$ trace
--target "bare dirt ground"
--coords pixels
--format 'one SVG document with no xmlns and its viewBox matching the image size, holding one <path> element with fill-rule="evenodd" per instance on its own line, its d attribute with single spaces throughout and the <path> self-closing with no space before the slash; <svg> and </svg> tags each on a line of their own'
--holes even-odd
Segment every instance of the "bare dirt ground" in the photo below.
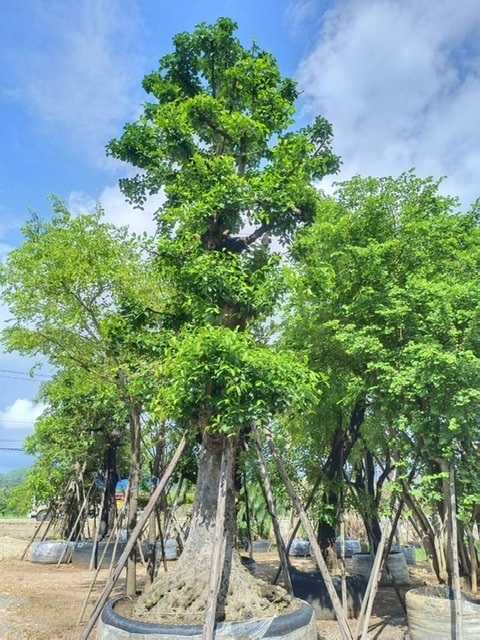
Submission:
<svg viewBox="0 0 480 640">
<path fill-rule="evenodd" d="M 104 585 L 108 574 L 108 569 L 102 569 L 88 601 L 88 606 L 80 624 L 79 617 L 94 576 L 94 572 L 70 564 L 54 565 L 34 564 L 27 559 L 22 561 L 18 559 L 38 525 L 34 521 L 20 520 L 0 520 L 0 640 L 77 640 Z M 393 589 L 388 587 L 379 589 L 374 606 L 368 634 L 368 639 L 389 640 L 402 640 L 408 631 L 406 617 Z M 256 558 L 259 576 L 267 578 L 274 574 L 278 566 L 278 555 L 273 552 L 258 554 Z M 318 640 L 342 640 L 336 621 L 317 621 Z M 432 582 L 432 577 L 426 564 L 421 564 L 411 570 L 411 588 Z M 297 568 L 310 571 L 313 566 L 311 559 L 294 559 Z M 113 594 L 122 593 L 124 580 L 120 580 Z M 357 621 L 353 620 L 351 624 L 353 630 Z M 95 632 L 91 632 L 91 640 L 95 639 Z M 144 574 L 140 566 L 139 575 Z M 403 594 L 408 589 L 402 588 Z"/>
</svg>

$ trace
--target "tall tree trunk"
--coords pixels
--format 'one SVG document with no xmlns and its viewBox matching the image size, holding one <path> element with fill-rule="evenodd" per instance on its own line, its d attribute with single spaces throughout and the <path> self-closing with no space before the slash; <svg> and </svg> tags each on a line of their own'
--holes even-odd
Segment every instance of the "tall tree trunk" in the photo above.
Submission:
<svg viewBox="0 0 480 640">
<path fill-rule="evenodd" d="M 117 471 L 116 451 L 118 444 L 118 439 L 114 433 L 107 444 L 104 456 L 103 464 L 104 480 L 106 484 L 103 496 L 103 503 L 101 511 L 101 517 L 100 530 L 103 537 L 107 536 L 115 520 L 115 500 L 116 486 L 119 479 Z"/>
<path fill-rule="evenodd" d="M 205 604 L 208 584 L 202 577 L 209 578 L 206 570 L 210 566 L 215 533 L 215 522 L 223 445 L 225 436 L 203 433 L 202 449 L 200 454 L 195 498 L 189 532 L 182 554 L 175 567 L 175 574 L 185 574 L 185 585 L 177 585 L 178 590 L 190 588 L 198 593 L 192 594 L 192 615 L 196 607 L 200 613 Z M 225 521 L 226 553 L 219 594 L 219 609 L 221 610 L 226 597 L 230 573 L 232 566 L 232 554 L 234 546 L 235 528 L 235 497 L 232 477 L 227 494 Z M 164 588 L 162 583 L 156 580 L 139 599 L 138 607 L 139 611 L 149 610 L 159 601 L 157 608 L 168 612 L 170 607 L 168 594 L 164 595 Z M 178 592 L 173 597 L 181 597 Z"/>
<path fill-rule="evenodd" d="M 176 618 L 179 623 L 203 623 L 210 583 L 210 570 L 214 550 L 217 507 L 221 470 L 222 453 L 226 436 L 222 434 L 212 434 L 204 431 L 202 437 L 202 447 L 199 458 L 196 492 L 189 532 L 183 551 L 173 570 L 166 573 L 160 573 L 139 599 L 136 608 L 136 613 L 146 620 L 153 621 Z M 265 583 L 255 581 L 241 563 L 239 554 L 235 550 L 235 538 L 236 532 L 234 470 L 232 465 L 226 496 L 225 512 L 223 523 L 225 552 L 218 596 L 217 619 L 221 619 L 223 614 L 235 620 L 251 617 L 268 617 L 278 612 L 278 604 L 284 606 L 287 595 L 282 588 L 269 585 L 267 592 Z M 232 447 L 232 459 L 234 459 L 238 438 L 227 438 L 227 446 Z"/>
<path fill-rule="evenodd" d="M 363 422 L 365 414 L 365 400 L 361 397 L 356 403 L 351 414 L 348 429 L 344 429 L 340 423 L 333 437 L 330 455 L 324 467 L 322 475 L 328 487 L 338 486 L 344 481 L 343 470 L 351 451 L 359 436 L 360 428 Z M 334 514 L 333 522 L 325 518 L 319 520 L 317 528 L 317 535 L 322 554 L 330 571 L 335 570 L 337 565 L 336 546 L 336 519 L 339 512 L 338 507 L 339 494 L 337 490 L 327 489 L 323 497 L 323 503 L 330 507 L 330 513 Z"/>
</svg>

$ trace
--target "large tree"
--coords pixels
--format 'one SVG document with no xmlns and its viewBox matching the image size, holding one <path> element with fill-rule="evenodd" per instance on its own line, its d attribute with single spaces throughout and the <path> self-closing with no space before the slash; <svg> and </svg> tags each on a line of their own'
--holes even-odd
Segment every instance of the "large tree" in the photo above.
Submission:
<svg viewBox="0 0 480 640">
<path fill-rule="evenodd" d="M 273 56 L 253 44 L 247 50 L 234 35 L 236 24 L 221 17 L 214 26 L 200 25 L 193 32 L 176 35 L 172 52 L 161 58 L 159 70 L 145 77 L 143 85 L 150 97 L 137 121 L 126 126 L 122 137 L 109 143 L 109 154 L 137 166 L 139 174 L 120 183 L 127 198 L 140 207 L 150 195 L 164 189 L 165 203 L 157 213 L 159 232 L 155 254 L 162 281 L 168 284 L 170 297 L 162 309 L 174 333 L 159 372 L 162 380 L 157 407 L 164 417 L 186 427 L 201 438 L 196 497 L 188 540 L 174 575 L 161 576 L 142 598 L 137 611 L 146 616 L 188 612 L 192 618 L 203 620 L 213 545 L 222 452 L 230 448 L 232 460 L 250 422 L 266 423 L 275 413 L 301 403 L 312 381 L 301 363 L 259 343 L 255 334 L 272 310 L 281 289 L 278 255 L 271 250 L 272 237 L 287 245 L 298 229 L 314 220 L 318 196 L 313 182 L 338 169 L 338 160 L 330 150 L 331 128 L 322 117 L 303 129 L 293 130 L 294 102 L 297 96 L 296 82 L 282 77 Z M 234 554 L 234 492 L 229 487 L 225 521 L 226 551 L 220 590 L 220 614 L 236 618 L 249 613 L 265 614 L 265 601 L 257 597 Z"/>
<path fill-rule="evenodd" d="M 325 448 L 317 452 L 317 459 L 327 456 L 326 471 L 337 470 L 330 478 L 329 498 L 335 502 L 342 472 L 366 458 L 362 479 L 370 489 L 368 474 L 372 472 L 372 454 L 387 467 L 393 456 L 409 470 L 407 462 L 415 462 L 438 496 L 442 494 L 441 479 L 450 460 L 464 469 L 463 477 L 478 467 L 480 352 L 479 348 L 480 280 L 480 233 L 477 204 L 467 213 L 460 212 L 457 200 L 440 194 L 438 181 L 417 178 L 411 171 L 397 178 L 355 178 L 338 186 L 335 196 L 324 198 L 315 223 L 299 237 L 294 252 L 298 267 L 288 326 L 288 342 L 307 354 L 313 368 L 323 373 L 329 383 L 310 429 L 331 439 L 311 438 Z M 361 406 L 364 414 L 359 425 L 352 418 Z M 341 454 L 332 467 L 331 460 L 338 442 Z"/>
</svg>

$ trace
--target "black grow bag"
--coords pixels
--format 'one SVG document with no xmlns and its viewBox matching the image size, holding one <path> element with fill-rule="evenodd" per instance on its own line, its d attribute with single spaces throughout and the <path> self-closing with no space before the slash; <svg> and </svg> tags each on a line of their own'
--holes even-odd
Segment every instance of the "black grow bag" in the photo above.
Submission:
<svg viewBox="0 0 480 640">
<path fill-rule="evenodd" d="M 90 565 L 93 551 L 94 543 L 93 541 L 80 541 L 74 543 L 73 547 L 72 562 L 74 566 L 80 566 L 88 568 Z M 105 550 L 105 553 L 102 563 L 102 567 L 108 567 L 112 560 L 115 547 L 115 543 L 113 540 L 108 543 L 104 541 L 99 541 L 96 558 L 94 565 L 95 569 L 99 565 Z M 121 542 L 117 544 L 115 552 L 115 562 L 118 561 L 126 546 L 126 542 Z"/>
<path fill-rule="evenodd" d="M 336 617 L 331 599 L 325 582 L 320 572 L 303 572 L 293 567 L 289 568 L 294 596 L 309 603 L 313 607 L 317 620 L 334 620 Z M 364 576 L 358 575 L 346 577 L 347 601 L 347 617 L 350 618 L 358 617 L 365 593 L 368 581 Z M 337 595 L 341 600 L 342 594 L 342 585 L 340 576 L 335 575 L 331 577 Z"/>
</svg>

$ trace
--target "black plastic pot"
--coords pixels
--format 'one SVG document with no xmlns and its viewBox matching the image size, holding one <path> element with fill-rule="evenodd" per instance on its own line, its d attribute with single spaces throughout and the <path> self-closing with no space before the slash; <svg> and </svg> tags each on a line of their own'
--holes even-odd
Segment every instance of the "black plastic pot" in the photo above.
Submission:
<svg viewBox="0 0 480 640">
<path fill-rule="evenodd" d="M 310 556 L 310 544 L 308 540 L 295 539 L 292 543 L 289 551 L 289 555 L 293 557 L 305 557 Z"/>
<path fill-rule="evenodd" d="M 390 572 L 397 584 L 409 584 L 410 580 L 408 569 L 405 557 L 403 553 L 389 553 L 387 559 L 387 565 Z M 369 554 L 353 554 L 353 573 L 357 575 L 361 575 L 369 577 L 373 564 L 373 557 Z M 384 569 L 381 577 L 380 584 L 384 586 L 392 584 L 392 580 Z"/>
<path fill-rule="evenodd" d="M 31 560 L 33 563 L 50 564 L 56 564 L 61 560 L 62 563 L 68 563 L 72 560 L 73 543 L 68 543 L 65 541 L 59 541 L 45 540 L 34 543 L 31 552 Z"/>
<path fill-rule="evenodd" d="M 331 600 L 324 580 L 320 572 L 304 573 L 290 566 L 290 573 L 294 594 L 296 597 L 309 603 L 314 609 L 316 618 L 320 620 L 332 620 L 336 618 Z M 358 617 L 366 589 L 368 581 L 363 575 L 346 576 L 347 600 L 347 617 L 350 618 Z M 341 600 L 341 577 L 334 575 L 332 579 L 337 595 Z"/>
<path fill-rule="evenodd" d="M 216 634 L 224 640 L 247 640 L 261 638 L 272 640 L 316 640 L 315 618 L 313 608 L 305 602 L 299 602 L 299 608 L 294 612 L 273 618 L 263 619 L 254 619 L 243 622 L 219 623 L 216 627 Z M 203 629 L 201 625 L 166 625 L 141 622 L 127 618 L 115 612 L 115 603 L 123 598 L 116 598 L 109 601 L 103 610 L 98 629 L 97 640 L 145 640 L 146 636 L 150 640 L 179 640 L 185 638 L 192 640 L 201 640 Z"/>
<path fill-rule="evenodd" d="M 268 540 L 256 540 L 252 542 L 252 549 L 253 553 L 260 553 L 269 552 L 271 547 L 271 542 Z"/>
<path fill-rule="evenodd" d="M 92 557 L 94 542 L 92 541 L 80 541 L 73 544 L 72 562 L 74 566 L 89 567 Z M 101 541 L 98 542 L 97 557 L 94 566 L 96 568 L 100 562 L 106 546 L 107 547 L 102 564 L 103 567 L 108 567 L 112 561 L 115 545 L 114 540 L 107 544 L 107 542 Z M 118 559 L 125 549 L 126 543 L 118 543 L 115 553 L 115 561 Z"/>
<path fill-rule="evenodd" d="M 355 539 L 345 539 L 345 557 L 352 557 L 356 553 L 361 553 L 362 550 L 360 541 Z M 337 539 L 336 543 L 336 547 L 337 557 L 340 557 L 341 553 L 341 541 Z"/>
</svg>

